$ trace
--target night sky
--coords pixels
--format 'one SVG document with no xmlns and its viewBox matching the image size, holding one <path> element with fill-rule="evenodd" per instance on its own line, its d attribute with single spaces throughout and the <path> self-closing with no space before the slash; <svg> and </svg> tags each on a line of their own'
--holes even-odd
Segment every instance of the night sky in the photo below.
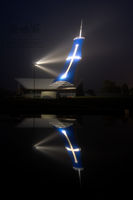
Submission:
<svg viewBox="0 0 133 200">
<path fill-rule="evenodd" d="M 65 58 L 71 49 L 73 37 L 78 36 L 81 19 L 83 20 L 83 35 L 86 37 L 83 48 L 83 58 L 80 64 L 78 65 L 75 77 L 76 81 L 83 81 L 85 89 L 97 89 L 101 87 L 104 80 L 112 80 L 119 84 L 128 83 L 130 87 L 133 87 L 133 53 L 132 49 L 133 45 L 133 5 L 132 1 L 125 0 L 125 1 L 110 0 L 102 1 L 103 0 L 73 1 L 58 0 L 54 1 L 26 1 L 22 0 L 16 1 L 5 1 L 1 4 L 0 14 L 1 12 L 1 31 L 0 35 L 1 51 L 0 55 L 1 63 L 1 70 L 0 87 L 9 88 L 15 88 L 16 83 L 14 78 L 32 78 L 33 74 L 33 63 L 43 57 L 52 53 L 56 56 L 61 56 Z M 54 63 L 49 67 L 59 72 L 65 63 L 61 63 Z M 40 78 L 44 77 L 49 78 L 49 74 L 43 72 L 37 69 L 36 77 Z"/>
</svg>

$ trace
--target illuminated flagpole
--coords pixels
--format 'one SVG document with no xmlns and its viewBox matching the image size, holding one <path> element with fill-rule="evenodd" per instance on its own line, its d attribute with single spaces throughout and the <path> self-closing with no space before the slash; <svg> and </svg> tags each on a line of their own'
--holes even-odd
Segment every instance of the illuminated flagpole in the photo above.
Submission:
<svg viewBox="0 0 133 200">
<path fill-rule="evenodd" d="M 82 21 L 81 19 L 81 24 L 80 29 L 79 38 L 83 37 L 82 36 Z"/>
<path fill-rule="evenodd" d="M 66 71 L 61 77 L 61 79 L 62 79 L 66 78 L 69 71 L 71 67 L 74 60 L 75 59 L 80 59 L 80 57 L 76 56 L 77 51 L 79 46 L 79 44 L 76 44 L 75 47 L 74 52 L 71 58 L 70 57 L 71 60 L 69 65 Z M 81 21 L 80 30 L 79 34 L 79 38 L 82 38 L 82 19 Z M 68 60 L 68 59 L 69 58 L 65 59 Z"/>
</svg>

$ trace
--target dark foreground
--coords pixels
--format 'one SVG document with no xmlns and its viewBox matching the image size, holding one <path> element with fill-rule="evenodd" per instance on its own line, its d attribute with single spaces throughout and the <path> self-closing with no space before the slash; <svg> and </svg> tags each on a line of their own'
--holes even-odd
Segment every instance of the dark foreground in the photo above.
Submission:
<svg viewBox="0 0 133 200">
<path fill-rule="evenodd" d="M 18 115 L 4 114 L 0 116 L 0 141 L 1 163 L 0 167 L 1 187 L 1 194 L 8 195 L 19 198 L 20 197 L 32 199 L 33 196 L 39 199 L 51 199 L 52 196 L 58 199 L 64 199 L 65 197 L 77 199 L 81 193 L 81 199 L 121 199 L 125 194 L 125 199 L 130 199 L 132 195 L 133 163 L 133 117 L 122 115 L 117 115 L 117 116 L 108 114 L 104 115 L 67 115 L 63 116 L 55 115 L 31 115 L 29 116 L 20 114 Z M 67 133 L 68 124 L 74 128 L 70 135 L 68 135 L 70 140 L 74 138 L 75 142 L 71 140 L 71 144 L 81 148 L 80 159 L 82 163 L 82 169 L 79 177 L 78 171 L 73 168 L 72 158 L 65 148 L 65 142 L 61 135 L 56 128 L 60 123 L 65 125 L 63 126 Z M 34 148 L 36 143 L 39 148 Z"/>
<path fill-rule="evenodd" d="M 125 112 L 125 110 L 129 109 L 131 113 L 133 109 L 133 97 L 75 97 L 77 98 L 72 98 L 52 99 L 39 99 L 35 98 L 35 99 L 15 98 L 7 98 L 0 101 L 0 105 L 1 113 L 21 113 L 40 114 L 45 112 L 46 113 L 54 113 L 58 114 L 63 113 L 67 113 L 71 114 L 78 113 L 76 114 L 85 113 L 93 113 L 116 112 L 121 113 Z"/>
<path fill-rule="evenodd" d="M 8 190 L 14 195 L 18 191 L 21 197 L 22 193 L 25 199 L 29 193 L 30 197 L 37 195 L 37 199 L 46 195 L 50 198 L 52 195 L 59 199 L 66 197 L 70 198 L 71 196 L 76 198 L 81 194 L 83 200 L 85 195 L 91 199 L 107 199 L 117 197 L 118 200 L 124 194 L 127 196 L 132 193 L 132 186 L 131 182 L 133 177 L 132 168 L 133 170 L 133 123 L 133 97 L 76 97 L 78 98 L 58 99 L 35 99 L 13 98 L 0 99 L 0 137 L 1 159 L 1 181 L 2 185 L 1 190 L 6 195 Z M 67 129 L 68 125 L 73 127 L 73 136 L 75 137 L 76 145 L 81 148 L 81 158 L 83 170 L 81 170 L 81 175 L 74 169 L 72 161 L 66 151 L 65 145 L 60 135 L 56 129 L 62 124 Z M 33 145 L 39 144 L 42 140 L 41 147 L 35 149 Z"/>
</svg>

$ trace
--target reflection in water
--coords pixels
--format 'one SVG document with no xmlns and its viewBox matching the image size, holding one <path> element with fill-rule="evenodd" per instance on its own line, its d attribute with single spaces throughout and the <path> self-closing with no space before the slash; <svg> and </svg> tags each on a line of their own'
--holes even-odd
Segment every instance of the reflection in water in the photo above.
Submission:
<svg viewBox="0 0 133 200">
<path fill-rule="evenodd" d="M 55 126 L 55 127 L 60 134 L 63 138 L 65 146 L 65 148 L 67 151 L 71 159 L 73 164 L 73 168 L 78 171 L 80 181 L 81 183 L 81 173 L 80 173 L 83 169 L 81 161 L 81 150 L 77 145 L 76 141 L 75 140 L 73 126 L 71 125 L 73 125 L 72 121 L 69 121 L 69 123 L 64 121 L 65 122 L 61 122 L 60 120 L 60 124 L 58 121 L 58 123 L 54 123 L 53 126 Z M 66 120 L 71 120 L 67 118 Z M 74 118 L 73 120 L 75 121 Z M 62 120 L 64 120 L 63 118 Z"/>
<path fill-rule="evenodd" d="M 83 171 L 81 160 L 81 150 L 77 145 L 75 141 L 74 135 L 73 128 L 71 125 L 70 127 L 64 128 L 58 128 L 58 130 L 61 134 L 63 137 L 65 144 L 65 148 L 70 156 L 71 159 L 73 164 L 73 168 L 78 171 L 79 175 L 80 183 L 81 181 L 81 175 L 80 173 L 82 169 Z"/>
<path fill-rule="evenodd" d="M 76 119 L 72 118 L 68 118 L 64 117 L 58 118 L 54 115 L 42 115 L 41 118 L 26 119 L 24 119 L 22 123 L 18 126 L 21 127 L 31 127 L 33 126 L 32 119 L 34 122 L 34 127 L 37 128 L 41 127 L 48 128 L 52 127 L 55 129 L 56 133 L 56 134 L 49 135 L 49 136 L 38 142 L 34 145 L 34 148 L 38 151 L 43 152 L 43 153 L 53 157 L 55 156 L 56 158 L 55 152 L 61 153 L 62 152 L 63 152 L 61 147 L 57 146 L 47 146 L 46 144 L 47 142 L 51 142 L 56 136 L 60 135 L 62 138 L 64 142 L 65 147 L 64 148 L 67 152 L 72 162 L 73 168 L 75 170 L 78 172 L 80 182 L 81 184 L 81 172 L 83 169 L 81 159 L 81 150 L 80 146 L 79 148 L 75 139 L 73 126 Z M 53 151 L 53 156 L 52 154 Z"/>
<path fill-rule="evenodd" d="M 133 166 L 133 115 L 126 110 L 124 115 L 114 114 L 97 115 L 93 114 L 87 115 L 69 115 L 69 117 L 63 116 L 34 115 L 24 116 L 25 115 L 1 116 L 0 120 L 1 128 L 0 126 L 1 138 L 0 142 L 1 152 L 1 171 L 4 176 L 1 183 L 5 182 L 7 189 L 7 182 L 12 184 L 12 180 L 15 180 L 16 185 L 23 183 L 22 188 L 23 190 L 26 184 L 28 189 L 30 184 L 31 188 L 36 187 L 44 189 L 44 192 L 50 188 L 50 191 L 54 189 L 59 193 L 59 189 L 67 189 L 70 195 L 69 189 L 73 190 L 75 195 L 79 191 L 79 180 L 78 171 L 82 176 L 82 190 L 87 192 L 89 196 L 92 190 L 92 197 L 96 194 L 99 199 L 98 189 L 103 198 L 104 191 L 110 189 L 112 193 L 114 187 L 118 188 L 118 185 L 123 188 L 127 185 L 130 189 L 131 185 Z M 82 168 L 81 155 L 84 163 Z M 84 171 L 80 170 L 84 167 Z M 80 148 L 80 147 L 82 147 L 82 152 Z"/>
</svg>

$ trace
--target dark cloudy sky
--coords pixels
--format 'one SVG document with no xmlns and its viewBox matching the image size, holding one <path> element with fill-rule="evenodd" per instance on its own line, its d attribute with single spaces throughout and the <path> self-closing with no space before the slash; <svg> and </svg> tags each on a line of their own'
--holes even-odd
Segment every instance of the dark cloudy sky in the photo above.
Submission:
<svg viewBox="0 0 133 200">
<path fill-rule="evenodd" d="M 0 66 L 1 72 L 0 87 L 6 87 L 11 88 L 15 87 L 15 83 L 14 79 L 20 77 L 33 77 L 33 62 L 53 52 L 60 54 L 65 58 L 71 47 L 73 38 L 78 34 L 81 18 L 84 24 L 83 31 L 85 37 L 86 37 L 83 48 L 83 59 L 77 69 L 75 77 L 78 81 L 83 80 L 85 88 L 100 88 L 104 80 L 109 79 L 121 83 L 127 82 L 131 86 L 133 86 L 133 16 L 133 5 L 132 1 L 125 0 L 117 1 L 109 0 L 104 1 L 100 0 L 76 1 L 68 1 L 62 0 L 50 1 L 27 1 L 21 0 L 17 1 L 4 1 L 1 5 L 0 11 L 1 15 L 1 31 L 0 35 L 1 51 L 0 56 L 1 62 Z M 51 68 L 59 71 L 63 65 L 63 63 L 55 63 Z M 36 77 L 49 77 L 49 75 L 37 70 Z"/>
</svg>

